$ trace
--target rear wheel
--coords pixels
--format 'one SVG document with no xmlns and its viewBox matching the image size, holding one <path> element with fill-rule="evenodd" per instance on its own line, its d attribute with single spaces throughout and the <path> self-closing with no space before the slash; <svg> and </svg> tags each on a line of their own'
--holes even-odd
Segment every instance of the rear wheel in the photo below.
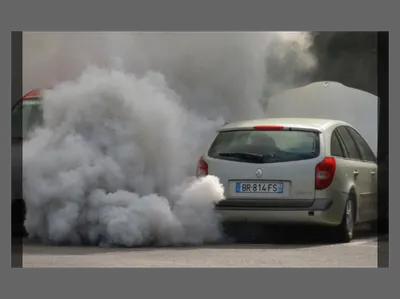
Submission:
<svg viewBox="0 0 400 299">
<path fill-rule="evenodd" d="M 350 242 L 353 238 L 355 221 L 355 203 L 353 199 L 349 198 L 346 202 L 345 207 L 340 225 L 334 228 L 334 238 L 336 242 L 341 243 L 346 243 Z"/>
<path fill-rule="evenodd" d="M 23 237 L 27 235 L 27 233 L 24 226 L 25 216 L 26 211 L 25 204 L 23 200 L 15 200 L 12 204 L 12 237 Z"/>
</svg>

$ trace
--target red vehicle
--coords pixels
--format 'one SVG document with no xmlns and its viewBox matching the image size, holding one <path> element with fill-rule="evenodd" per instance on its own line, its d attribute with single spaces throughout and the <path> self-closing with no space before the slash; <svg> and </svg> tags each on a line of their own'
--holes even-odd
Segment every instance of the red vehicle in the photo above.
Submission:
<svg viewBox="0 0 400 299">
<path fill-rule="evenodd" d="M 12 231 L 13 235 L 23 233 L 25 232 L 23 224 L 25 216 L 25 205 L 23 200 L 22 185 L 22 148 L 23 140 L 31 130 L 42 123 L 43 117 L 40 101 L 42 97 L 41 93 L 41 89 L 35 89 L 23 96 L 12 108 Z"/>
</svg>

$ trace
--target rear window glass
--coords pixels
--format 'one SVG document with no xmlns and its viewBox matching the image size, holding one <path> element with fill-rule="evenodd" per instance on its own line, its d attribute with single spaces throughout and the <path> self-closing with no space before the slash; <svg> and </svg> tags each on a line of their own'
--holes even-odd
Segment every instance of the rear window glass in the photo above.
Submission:
<svg viewBox="0 0 400 299">
<path fill-rule="evenodd" d="M 17 138 L 26 138 L 30 132 L 43 123 L 43 115 L 42 108 L 38 100 L 23 100 L 18 103 L 15 107 L 12 113 L 12 137 Z"/>
<path fill-rule="evenodd" d="M 319 139 L 319 133 L 307 131 L 257 131 L 246 130 L 242 131 L 230 131 L 220 132 L 217 136 L 210 148 L 208 155 L 214 158 L 239 161 L 253 163 L 264 163 L 285 162 L 309 159 L 318 157 L 320 152 Z"/>
</svg>

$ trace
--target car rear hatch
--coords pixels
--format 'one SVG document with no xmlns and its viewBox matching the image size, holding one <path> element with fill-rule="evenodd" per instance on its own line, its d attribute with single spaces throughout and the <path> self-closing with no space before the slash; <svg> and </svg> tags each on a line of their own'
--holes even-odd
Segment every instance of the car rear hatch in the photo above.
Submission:
<svg viewBox="0 0 400 299">
<path fill-rule="evenodd" d="M 204 161 L 208 167 L 208 174 L 214 175 L 220 178 L 225 190 L 226 200 L 220 202 L 220 206 L 243 208 L 294 208 L 307 207 L 313 205 L 315 194 L 315 166 L 321 161 L 320 152 L 321 145 L 320 130 L 311 128 L 274 126 L 254 126 L 256 127 L 225 130 L 220 131 L 210 148 L 208 154 L 203 157 Z"/>
</svg>

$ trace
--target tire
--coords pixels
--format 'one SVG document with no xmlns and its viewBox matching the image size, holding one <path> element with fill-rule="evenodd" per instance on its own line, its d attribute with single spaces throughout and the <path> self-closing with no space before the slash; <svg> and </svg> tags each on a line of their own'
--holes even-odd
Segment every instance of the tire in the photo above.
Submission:
<svg viewBox="0 0 400 299">
<path fill-rule="evenodd" d="M 353 238 L 354 233 L 355 215 L 355 203 L 353 199 L 349 198 L 346 202 L 342 218 L 340 225 L 334 228 L 333 233 L 334 241 L 338 243 L 350 243 Z"/>
<path fill-rule="evenodd" d="M 26 210 L 25 209 L 25 204 L 23 200 L 15 200 L 12 204 L 12 237 L 25 237 L 27 234 L 25 227 L 24 228 L 25 214 Z"/>
</svg>

